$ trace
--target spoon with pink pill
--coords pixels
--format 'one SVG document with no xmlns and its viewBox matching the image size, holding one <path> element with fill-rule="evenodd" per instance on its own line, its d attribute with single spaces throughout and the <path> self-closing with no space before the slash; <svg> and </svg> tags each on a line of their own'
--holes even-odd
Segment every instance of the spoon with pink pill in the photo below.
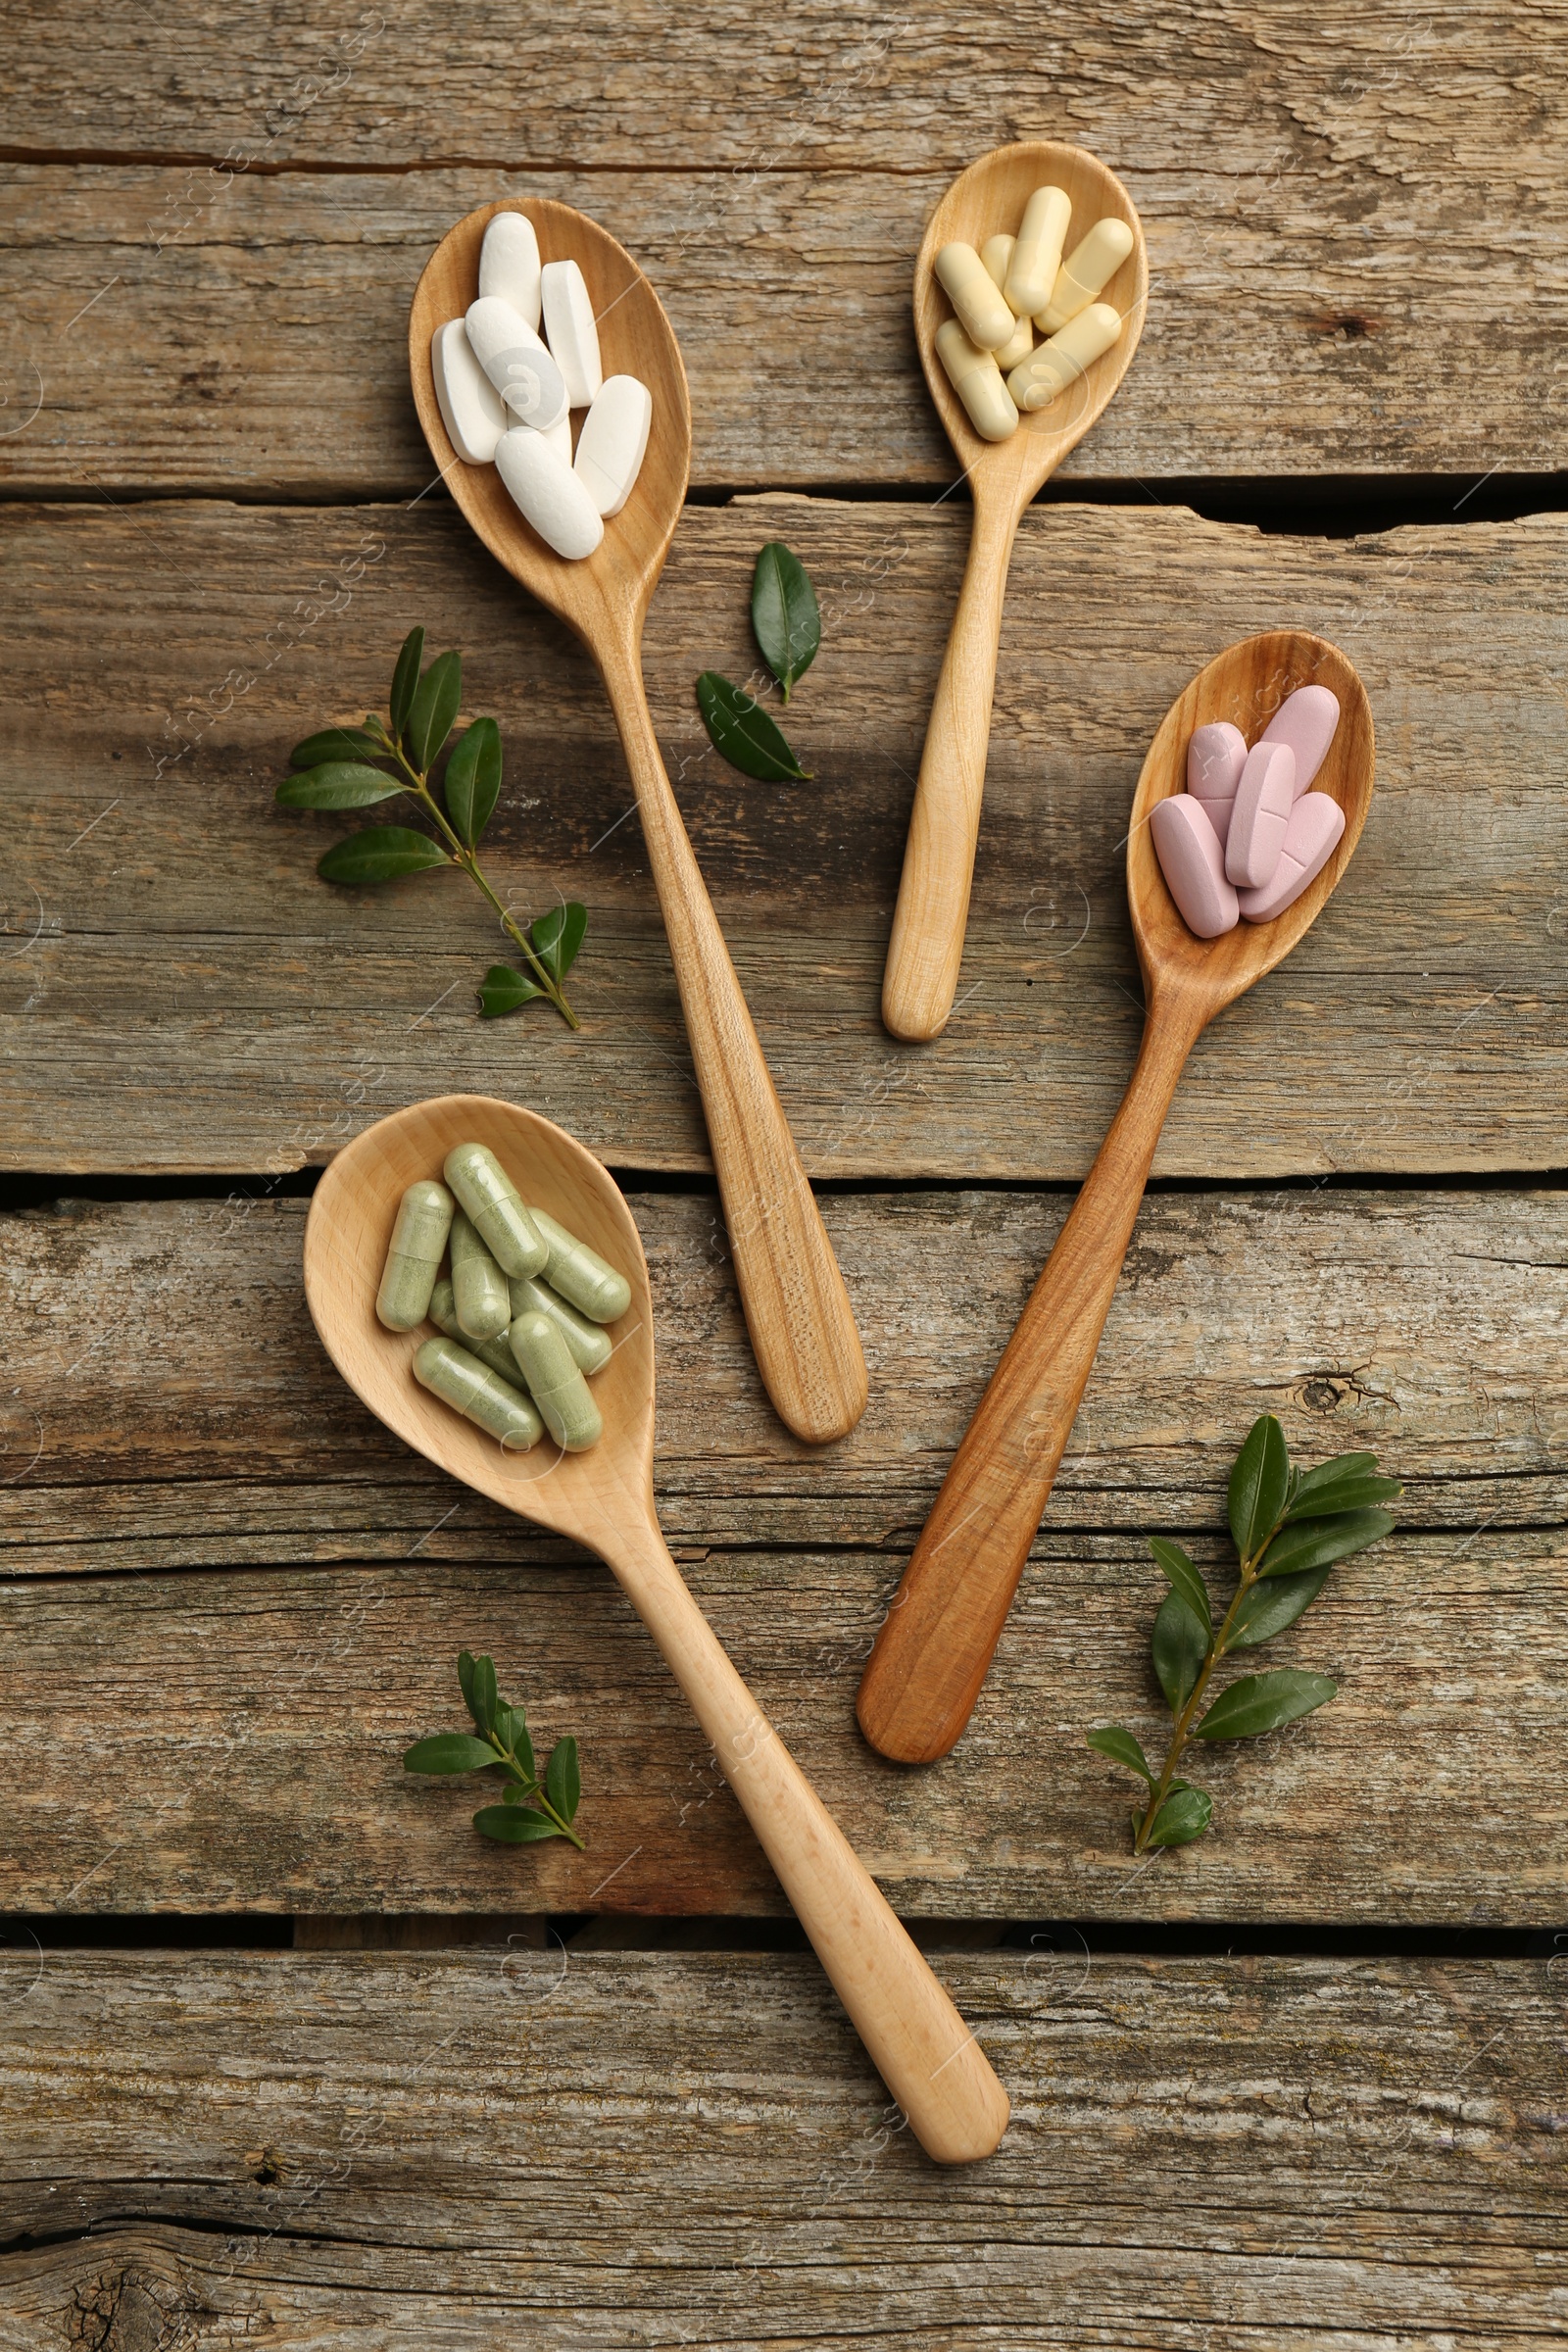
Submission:
<svg viewBox="0 0 1568 2352">
<path fill-rule="evenodd" d="M 1069 1436 L 1113 1296 L 1165 1117 L 1192 1047 L 1209 1021 L 1277 965 L 1308 930 L 1343 875 L 1362 829 L 1374 783 L 1374 728 L 1366 693 L 1352 664 L 1335 646 L 1304 631 L 1276 630 L 1227 648 L 1183 690 L 1159 725 L 1139 776 L 1128 836 L 1127 882 L 1132 925 L 1146 991 L 1145 1032 L 1127 1093 L 955 1457 L 865 1667 L 857 1714 L 871 1745 L 895 1760 L 925 1763 L 947 1753 L 962 1732 L 983 1684 Z M 1272 920 L 1263 916 L 1273 883 L 1236 894 L 1256 904 L 1256 916 L 1203 939 L 1183 918 L 1156 858 L 1151 819 L 1175 796 L 1188 797 L 1188 749 L 1200 728 L 1235 728 L 1253 749 L 1288 698 L 1308 687 L 1328 690 L 1340 707 L 1332 738 L 1295 809 L 1323 795 L 1325 825 L 1338 839 L 1314 875 Z"/>
</svg>

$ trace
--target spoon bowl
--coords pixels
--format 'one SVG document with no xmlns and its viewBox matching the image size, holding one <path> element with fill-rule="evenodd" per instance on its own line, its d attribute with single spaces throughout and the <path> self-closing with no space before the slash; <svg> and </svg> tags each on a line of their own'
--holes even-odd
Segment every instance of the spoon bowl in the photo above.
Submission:
<svg viewBox="0 0 1568 2352">
<path fill-rule="evenodd" d="M 393 1433 L 453 1477 L 520 1515 L 587 1545 L 607 1560 L 672 1669 L 843 2002 L 924 2148 L 941 2162 L 967 2162 L 991 2153 L 1005 2128 L 1008 2102 L 973 2036 L 743 1683 L 671 1560 L 659 1529 L 653 1492 L 655 1368 L 651 1289 L 637 1227 L 612 1177 L 591 1153 L 547 1119 L 499 1100 L 455 1094 L 384 1117 L 346 1146 L 328 1165 L 313 1198 L 305 1241 L 304 1288 L 319 1338 L 347 1384 Z M 526 1199 L 563 1222 L 628 1278 L 629 1310 L 612 1330 L 614 1351 L 593 1384 L 605 1436 L 588 1451 L 567 1456 L 547 1440 L 525 1451 L 499 1444 L 416 1384 L 411 1366 L 424 1334 L 386 1332 L 373 1311 L 376 1289 L 403 1190 L 438 1173 L 456 1144 L 486 1143 Z"/>
</svg>

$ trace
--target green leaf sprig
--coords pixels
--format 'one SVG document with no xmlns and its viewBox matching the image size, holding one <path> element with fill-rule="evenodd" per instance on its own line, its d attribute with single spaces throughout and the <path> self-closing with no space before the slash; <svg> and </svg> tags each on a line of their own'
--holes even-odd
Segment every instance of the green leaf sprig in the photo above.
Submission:
<svg viewBox="0 0 1568 2352">
<path fill-rule="evenodd" d="M 417 1741 L 404 1753 L 404 1768 L 412 1773 L 448 1775 L 476 1771 L 500 1771 L 507 1783 L 502 1804 L 483 1807 L 473 1815 L 473 1825 L 482 1835 L 502 1842 L 528 1843 L 563 1837 L 583 1851 L 586 1843 L 571 1827 L 581 1797 L 577 1741 L 569 1734 L 555 1742 L 540 1780 L 523 1708 L 509 1706 L 498 1698 L 494 1663 L 488 1655 L 476 1659 L 465 1649 L 459 1656 L 458 1671 L 462 1692 L 475 1727 L 475 1734 L 440 1734 Z"/>
<path fill-rule="evenodd" d="M 342 886 L 373 886 L 438 867 L 459 866 L 485 896 L 527 965 L 525 972 L 504 963 L 490 967 L 478 992 L 481 1016 L 496 1017 L 541 996 L 547 999 L 573 1031 L 580 1026 L 563 986 L 586 934 L 587 914 L 580 902 L 558 906 L 523 930 L 509 912 L 477 862 L 477 846 L 499 801 L 503 771 L 501 738 L 494 718 L 478 717 L 461 734 L 448 759 L 439 798 L 430 775 L 458 718 L 462 696 L 461 654 L 445 651 L 421 670 L 424 631 L 416 627 L 400 650 L 390 691 L 388 719 L 368 714 L 363 727 L 331 726 L 304 740 L 289 755 L 294 773 L 276 790 L 276 801 L 287 808 L 318 809 L 359 808 L 407 792 L 435 826 L 436 835 L 402 826 L 374 825 L 336 844 L 317 863 L 321 878 Z"/>
<path fill-rule="evenodd" d="M 787 705 L 791 691 L 816 656 L 821 638 L 820 612 L 812 584 L 801 562 L 783 542 L 770 542 L 761 549 L 755 567 L 751 606 L 756 640 Z M 753 697 L 717 671 L 706 670 L 697 678 L 697 702 L 710 740 L 723 757 L 741 772 L 764 782 L 810 780 L 775 720 Z"/>
<path fill-rule="evenodd" d="M 1383 1505 L 1403 1491 L 1396 1480 L 1377 1476 L 1374 1453 L 1342 1454 L 1305 1473 L 1291 1466 L 1281 1423 L 1267 1414 L 1253 1424 L 1232 1469 L 1228 1497 L 1230 1529 L 1240 1562 L 1238 1588 L 1217 1629 L 1205 1580 L 1179 1544 L 1151 1538 L 1151 1550 L 1170 1589 L 1154 1619 L 1152 1642 L 1154 1670 L 1174 1721 L 1164 1764 L 1156 1777 L 1134 1734 L 1119 1725 L 1104 1725 L 1087 1734 L 1088 1744 L 1140 1777 L 1150 1790 L 1146 1804 L 1132 1813 L 1134 1851 L 1192 1843 L 1207 1832 L 1213 1815 L 1211 1798 L 1175 1773 L 1190 1738 L 1217 1741 L 1260 1736 L 1309 1714 L 1335 1696 L 1338 1686 L 1325 1676 L 1291 1668 L 1238 1678 L 1209 1701 L 1210 1681 L 1221 1658 L 1271 1640 L 1296 1622 L 1321 1590 L 1333 1566 L 1385 1537 L 1396 1523 Z"/>
</svg>

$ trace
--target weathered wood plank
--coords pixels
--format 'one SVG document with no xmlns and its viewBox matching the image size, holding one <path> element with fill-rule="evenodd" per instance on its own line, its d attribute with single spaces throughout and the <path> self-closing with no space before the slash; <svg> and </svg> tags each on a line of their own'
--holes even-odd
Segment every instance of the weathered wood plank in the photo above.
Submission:
<svg viewBox="0 0 1568 2352">
<path fill-rule="evenodd" d="M 877 1019 L 881 967 L 921 735 L 960 569 L 967 518 L 960 511 L 769 500 L 687 515 L 652 616 L 647 659 L 657 722 L 794 1128 L 813 1173 L 1079 1178 L 1130 1072 L 1139 1015 L 1118 845 L 1143 750 L 1173 694 L 1223 643 L 1265 625 L 1301 622 L 1344 644 L 1367 678 L 1380 734 L 1378 795 L 1348 880 L 1288 967 L 1224 1016 L 1194 1056 L 1161 1149 L 1160 1172 L 1199 1175 L 1562 1166 L 1568 1059 L 1561 875 L 1568 812 L 1559 767 L 1567 523 L 1561 518 L 1332 543 L 1204 524 L 1183 511 L 1034 510 L 1014 557 L 961 1008 L 935 1046 L 897 1047 Z M 407 515 L 173 506 L 0 513 L 16 593 L 5 736 L 27 782 L 6 813 L 4 1155 L 12 1167 L 277 1169 L 323 1157 L 353 1120 L 454 1085 L 519 1093 L 622 1166 L 702 1167 L 706 1151 L 663 941 L 610 716 L 584 658 L 471 547 L 452 511 L 430 500 Z M 345 896 L 313 875 L 330 821 L 276 810 L 270 794 L 291 741 L 329 710 L 362 710 L 382 695 L 391 653 L 414 618 L 468 650 L 472 705 L 501 716 L 513 778 L 494 835 L 495 871 L 519 906 L 584 896 L 594 924 L 575 989 L 586 1026 L 574 1041 L 536 1013 L 501 1026 L 477 1023 L 467 994 L 494 949 L 481 902 L 454 876 Z M 745 597 L 757 545 L 786 531 L 822 588 L 828 644 L 791 709 L 791 728 L 818 781 L 793 790 L 747 786 L 709 750 L 690 694 L 699 667 L 752 670 Z"/>
<path fill-rule="evenodd" d="M 1208 2340 L 1363 2352 L 1386 2346 L 1527 2352 L 1561 2340 L 1564 2295 L 1561 1997 L 1543 1964 L 1131 1961 L 1051 1950 L 940 1958 L 938 1965 L 1014 2095 L 1014 2122 L 986 2166 L 939 2174 L 904 2132 L 808 1956 L 550 1953 L 330 1956 L 7 1955 L 5 2343 L 21 2352 L 66 2342 L 216 2343 L 259 2336 L 282 2348 L 425 2347 L 510 2337 L 592 2348 L 980 2344 L 1185 2352 Z"/>
</svg>

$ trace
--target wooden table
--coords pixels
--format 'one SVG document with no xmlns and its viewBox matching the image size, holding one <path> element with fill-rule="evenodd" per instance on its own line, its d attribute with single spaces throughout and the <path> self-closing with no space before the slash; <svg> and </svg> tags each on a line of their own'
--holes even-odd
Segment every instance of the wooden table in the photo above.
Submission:
<svg viewBox="0 0 1568 2352">
<path fill-rule="evenodd" d="M 1325 1 L 1032 12 L 110 7 L 8 12 L 0 2345 L 1464 2346 L 1560 2343 L 1566 2332 L 1563 16 Z M 620 1174 L 646 1240 L 660 1320 L 659 1499 L 703 1605 L 976 2026 L 1015 2100 L 1001 2153 L 938 2174 L 888 2109 L 647 1639 L 608 1575 L 452 1488 L 356 1407 L 310 1329 L 298 1282 L 313 1173 L 381 1111 L 461 1085 L 514 1096 L 564 1122 Z M 826 1455 L 796 1445 L 767 1410 L 737 1315 L 673 984 L 603 698 L 583 659 L 467 539 L 429 468 L 404 372 L 415 277 L 439 233 L 480 201 L 541 190 L 620 236 L 666 301 L 696 415 L 692 502 L 653 611 L 647 671 L 661 738 L 797 1136 L 841 1255 L 873 1371 L 865 1421 Z M 871 1755 L 852 1714 L 858 1662 L 979 1393 L 1124 1083 L 1139 1022 L 1118 841 L 1142 752 L 1177 688 L 1228 641 L 1299 622 L 1335 639 L 1367 682 L 1380 733 L 1377 799 L 1354 865 L 1313 935 L 1202 1041 L 1175 1108 L 1079 1424 L 973 1727 L 955 1757 L 905 1773 Z M 1126 178 L 1150 235 L 1145 341 L 1122 395 L 1024 524 L 1009 591 L 962 1008 L 929 1048 L 896 1045 L 876 1017 L 903 831 L 968 519 L 913 364 L 910 258 L 940 189 L 975 154 L 1013 135 L 1092 146 Z M 1085 1726 L 1124 1717 L 1151 1732 L 1152 1530 L 1217 1562 L 1221 1479 L 1265 1408 L 1305 1457 L 1369 1446 L 1407 1484 L 1398 1533 L 1340 1575 L 1285 1654 L 1340 1680 L 1341 1696 L 1297 1734 L 1230 1752 L 1210 1840 L 1141 1867 Z M 492 944 L 476 898 L 425 881 L 341 896 L 315 878 L 320 823 L 271 798 L 290 742 L 376 701 L 416 621 L 465 652 L 469 709 L 494 710 L 509 748 L 496 850 L 515 905 L 591 908 L 579 1038 L 539 1014 L 482 1025 L 468 1000 Z M 454 1655 L 481 1647 L 543 1734 L 579 1734 L 589 1850 L 482 1843 L 465 1787 L 412 1783 L 398 1758 L 412 1736 L 457 1721 Z M 790 729 L 815 781 L 747 784 L 710 753 L 693 680 L 744 674 L 758 546 L 781 536 L 818 584 L 827 623 Z"/>
</svg>

